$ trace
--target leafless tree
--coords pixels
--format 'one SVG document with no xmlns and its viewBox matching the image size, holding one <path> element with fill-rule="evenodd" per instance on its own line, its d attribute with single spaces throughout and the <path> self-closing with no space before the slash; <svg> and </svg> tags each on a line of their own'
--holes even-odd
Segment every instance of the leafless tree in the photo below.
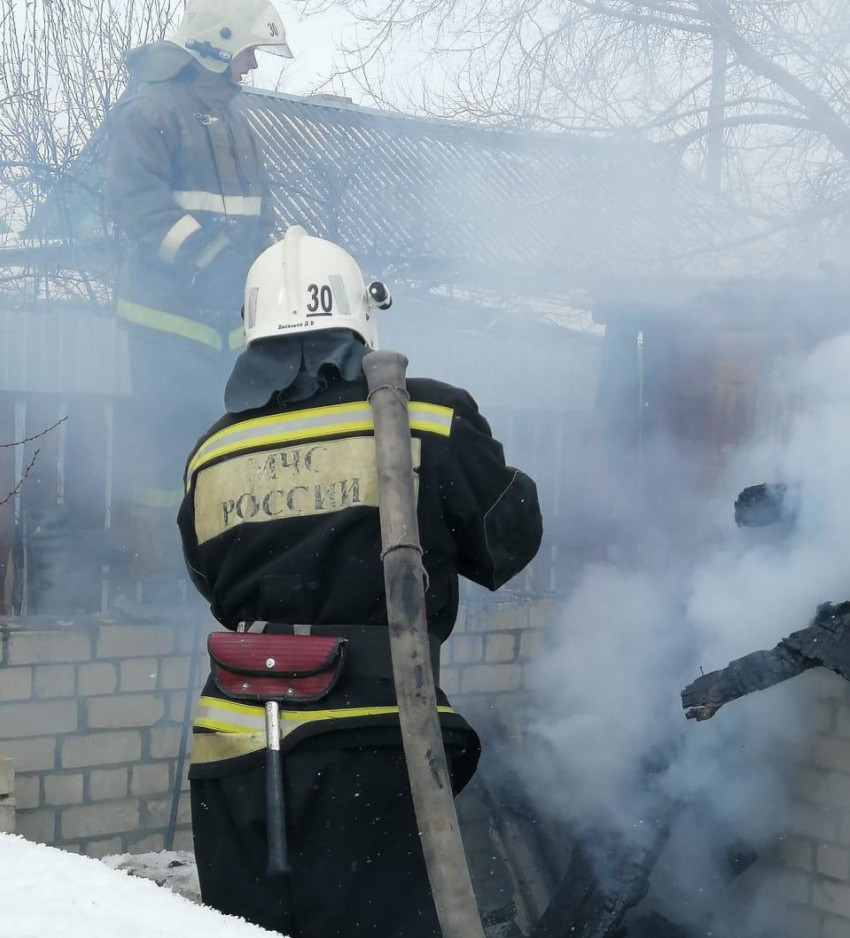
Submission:
<svg viewBox="0 0 850 938">
<path fill-rule="evenodd" d="M 123 58 L 127 49 L 162 38 L 184 6 L 180 0 L 0 0 L 0 223 L 0 233 L 25 230 L 50 192 L 97 185 L 89 164 L 79 158 L 101 127 L 105 116 L 127 86 Z M 32 269 L 25 264 L 0 272 L 0 289 L 26 286 L 27 292 L 43 293 L 49 282 L 33 275 Z M 50 277 L 50 289 L 64 288 L 91 297 L 95 287 L 80 262 L 78 274 L 68 273 L 58 279 Z M 52 200 L 52 210 L 61 216 L 64 210 L 61 198 Z M 71 245 L 71 227 L 69 222 L 67 244 Z"/>
<path fill-rule="evenodd" d="M 417 106 L 428 113 L 524 128 L 561 129 L 617 137 L 638 135 L 672 149 L 716 187 L 723 187 L 754 212 L 770 218 L 833 216 L 844 212 L 850 200 L 850 7 L 845 0 L 345 0 L 344 4 L 358 19 L 357 41 L 344 48 L 343 64 L 328 82 L 339 87 L 355 83 L 377 102 L 399 95 L 398 82 L 390 82 L 399 54 L 405 54 L 406 74 L 428 75 L 415 92 Z M 422 70 L 410 69 L 411 49 L 420 50 Z M 313 10 L 339 3 L 311 0 Z"/>
</svg>

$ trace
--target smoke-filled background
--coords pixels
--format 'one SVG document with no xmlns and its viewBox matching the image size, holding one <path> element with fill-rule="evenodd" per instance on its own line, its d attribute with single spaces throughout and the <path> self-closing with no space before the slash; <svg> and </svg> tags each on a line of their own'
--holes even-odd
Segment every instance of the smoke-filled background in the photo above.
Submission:
<svg viewBox="0 0 850 938">
<path fill-rule="evenodd" d="M 734 455 L 710 497 L 682 487 L 689 461 L 673 439 L 656 440 L 644 456 L 656 490 L 687 503 L 679 506 L 689 525 L 683 531 L 648 502 L 636 514 L 640 521 L 629 531 L 633 549 L 627 562 L 596 562 L 584 568 L 562 611 L 556 650 L 535 667 L 535 706 L 531 713 L 537 758 L 529 764 L 527 751 L 514 768 L 532 784 L 540 786 L 587 843 L 601 876 L 610 876 L 607 834 L 614 832 L 639 845 L 651 835 L 646 829 L 676 803 L 673 837 L 655 872 L 650 901 L 673 920 L 704 928 L 695 935 L 795 935 L 780 908 L 782 880 L 760 870 L 727 887 L 716 857 L 738 837 L 768 856 L 780 844 L 779 835 L 794 827 L 792 796 L 795 773 L 811 743 L 809 728 L 817 677 L 809 673 L 772 689 L 732 703 L 707 723 L 686 723 L 678 693 L 702 671 L 714 670 L 807 625 L 821 601 L 842 601 L 848 596 L 849 505 L 845 496 L 850 463 L 846 432 L 850 392 L 850 336 L 822 344 L 810 356 L 788 361 L 780 379 L 797 406 L 781 438 L 760 439 Z M 800 485 L 799 519 L 792 531 L 779 533 L 775 528 L 735 529 L 733 503 L 741 488 L 760 481 L 789 481 Z M 499 756 L 510 759 L 509 746 Z"/>
<path fill-rule="evenodd" d="M 810 755 L 818 694 L 841 679 L 815 672 L 727 706 L 708 723 L 686 723 L 678 694 L 693 679 L 807 625 L 818 603 L 847 599 L 850 450 L 844 433 L 850 398 L 850 338 L 823 338 L 845 330 L 847 301 L 848 22 L 846 9 L 825 1 L 656 4 L 668 19 L 625 0 L 598 5 L 556 0 L 531 16 L 523 5 L 352 2 L 291 4 L 287 21 L 297 60 L 288 73 L 265 61 L 254 84 L 278 92 L 334 91 L 353 102 L 251 94 L 249 119 L 266 153 L 280 232 L 294 222 L 348 247 L 369 277 L 388 281 L 396 307 L 379 319 L 382 344 L 408 353 L 412 371 L 469 388 L 512 462 L 538 479 L 547 540 L 533 568 L 497 597 L 498 601 L 554 600 L 554 646 L 524 670 L 526 697 L 509 705 L 522 737 L 487 726 L 488 699 L 478 715 L 487 750 L 481 774 L 517 779 L 560 824 L 549 836 L 579 839 L 602 881 L 616 883 L 616 844 L 646 847 L 668 825 L 673 834 L 656 867 L 647 905 L 703 934 L 729 938 L 796 937 L 776 897 L 792 898 L 778 865 L 784 837 L 798 823 L 797 774 Z M 41 458 L 2 518 L 4 611 L 71 618 L 81 612 L 114 615 L 135 597 L 137 543 L 121 533 L 136 462 L 126 344 L 113 324 L 111 298 L 118 253 L 102 198 L 105 117 L 126 86 L 119 59 L 126 49 L 169 33 L 182 10 L 178 2 L 27 5 L 8 0 L 0 27 L 0 100 L 0 197 L 3 207 L 0 353 L 4 441 L 30 438 L 69 414 L 62 430 L 0 455 L 7 490 L 17 484 L 39 445 Z M 794 528 L 736 529 L 732 504 L 743 486 L 772 481 L 793 483 L 801 501 Z M 772 337 L 761 375 L 748 383 L 705 363 L 745 359 L 750 330 Z M 731 883 L 728 873 L 746 842 L 761 860 Z M 343 45 L 328 63 L 328 40 L 336 30 Z M 180 487 L 180 460 L 163 467 Z M 220 416 L 222 401 L 210 399 L 208 423 Z M 470 589 L 470 606 L 491 600 Z"/>
</svg>

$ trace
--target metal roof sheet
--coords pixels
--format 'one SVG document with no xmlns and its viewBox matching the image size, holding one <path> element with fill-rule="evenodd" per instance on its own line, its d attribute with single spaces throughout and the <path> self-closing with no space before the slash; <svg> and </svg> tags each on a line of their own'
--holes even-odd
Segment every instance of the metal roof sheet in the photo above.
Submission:
<svg viewBox="0 0 850 938">
<path fill-rule="evenodd" d="M 250 90 L 243 100 L 265 152 L 273 183 L 273 201 L 282 228 L 295 223 L 344 245 L 375 273 L 406 273 L 427 283 L 455 282 L 529 288 L 546 292 L 592 284 L 612 275 L 649 277 L 692 272 L 698 276 L 726 276 L 749 272 L 745 253 L 726 249 L 730 242 L 747 240 L 754 232 L 739 217 L 659 149 L 644 143 L 592 139 L 578 135 L 509 132 L 468 124 L 419 118 L 313 98 Z M 71 218 L 78 241 L 103 233 L 105 213 L 101 196 L 106 133 L 100 132 L 30 227 L 42 237 L 68 237 L 60 221 Z"/>
</svg>

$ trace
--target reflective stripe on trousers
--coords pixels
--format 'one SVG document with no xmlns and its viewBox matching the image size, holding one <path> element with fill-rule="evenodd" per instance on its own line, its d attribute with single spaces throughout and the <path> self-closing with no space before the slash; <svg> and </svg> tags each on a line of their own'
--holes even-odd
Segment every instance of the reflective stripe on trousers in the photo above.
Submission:
<svg viewBox="0 0 850 938">
<path fill-rule="evenodd" d="M 195 729 L 210 730 L 214 732 L 196 734 L 193 741 L 192 762 L 196 764 L 211 762 L 246 754 L 265 748 L 265 707 L 203 696 L 199 699 L 194 722 Z M 397 715 L 398 707 L 383 706 L 321 710 L 297 711 L 280 710 L 281 739 L 305 725 L 376 716 Z M 438 706 L 438 712 L 444 714 L 455 713 L 451 707 Z"/>
</svg>

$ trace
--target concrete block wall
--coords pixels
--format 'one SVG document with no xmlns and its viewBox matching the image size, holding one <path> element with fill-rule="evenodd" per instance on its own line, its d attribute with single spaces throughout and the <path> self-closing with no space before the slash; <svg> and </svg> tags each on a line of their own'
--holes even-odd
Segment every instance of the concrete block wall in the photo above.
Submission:
<svg viewBox="0 0 850 938">
<path fill-rule="evenodd" d="M 520 706 L 530 686 L 530 665 L 534 658 L 545 653 L 554 640 L 558 618 L 558 603 L 548 600 L 504 601 L 461 606 L 456 626 L 441 655 L 441 685 L 454 707 L 483 735 L 497 734 L 521 745 L 522 727 Z M 478 902 L 483 911 L 499 909 L 512 900 L 512 890 L 507 871 L 495 850 L 490 831 L 490 819 L 482 778 L 479 774 L 457 799 L 458 816 Z"/>
<path fill-rule="evenodd" d="M 793 779 L 794 808 L 780 844 L 780 851 L 786 870 L 781 883 L 781 892 L 800 938 L 846 938 L 850 933 L 850 683 L 827 671 L 819 670 L 794 680 L 811 682 L 815 686 L 800 717 L 809 733 L 810 743 L 801 750 Z"/>
<path fill-rule="evenodd" d="M 0 833 L 15 833 L 16 804 L 14 794 L 14 765 L 13 760 L 7 757 L 0 756 Z"/>
<path fill-rule="evenodd" d="M 13 760 L 15 772 L 16 832 L 30 839 L 97 856 L 112 852 L 161 850 L 168 824 L 195 629 L 192 616 L 161 623 L 130 624 L 98 618 L 78 619 L 71 623 L 25 620 L 0 620 L 0 755 Z M 189 800 L 185 794 L 180 800 L 176 847 L 190 847 Z M 203 643 L 197 685 L 206 678 L 206 658 Z"/>
<path fill-rule="evenodd" d="M 789 689 L 799 701 L 801 722 L 810 743 L 801 749 L 788 783 L 792 787 L 793 809 L 774 852 L 768 844 L 754 872 L 771 887 L 795 938 L 848 938 L 850 934 L 850 682 L 821 669 L 794 679 L 798 686 Z M 443 650 L 442 683 L 454 706 L 477 727 L 487 726 L 516 739 L 521 747 L 522 726 L 515 720 L 524 694 L 529 688 L 529 667 L 534 658 L 545 653 L 557 636 L 558 604 L 552 600 L 518 603 L 501 603 L 462 607 L 456 631 Z M 475 886 L 483 908 L 495 908 L 510 900 L 510 888 L 494 852 L 478 777 L 458 799 L 458 811 Z"/>
</svg>

